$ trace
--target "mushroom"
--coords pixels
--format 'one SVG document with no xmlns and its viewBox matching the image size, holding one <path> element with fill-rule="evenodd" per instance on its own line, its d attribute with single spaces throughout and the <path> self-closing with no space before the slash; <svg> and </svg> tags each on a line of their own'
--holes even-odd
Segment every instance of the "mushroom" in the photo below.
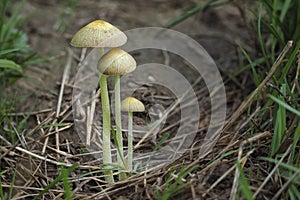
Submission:
<svg viewBox="0 0 300 200">
<path fill-rule="evenodd" d="M 144 112 L 145 108 L 142 102 L 133 97 L 127 97 L 127 98 L 123 100 L 121 104 L 121 108 L 122 112 L 128 112 L 128 161 L 128 170 L 131 171 L 132 171 L 133 155 L 133 132 L 132 128 L 133 120 L 133 112 Z"/>
<path fill-rule="evenodd" d="M 77 32 L 75 34 L 72 39 L 70 44 L 75 47 L 116 47 L 121 46 L 125 44 L 127 40 L 127 36 L 121 31 L 117 28 L 109 23 L 102 20 L 96 20 L 92 22 L 83 27 Z"/>
<path fill-rule="evenodd" d="M 86 48 L 91 47 L 95 47 L 99 48 L 99 58 L 101 58 L 104 51 L 103 47 L 114 47 L 121 46 L 126 43 L 127 37 L 124 33 L 114 26 L 109 23 L 102 20 L 96 20 L 83 27 L 77 32 L 76 32 L 71 41 L 70 44 L 75 47 L 81 47 Z M 108 95 L 101 95 L 102 100 L 103 116 L 103 160 L 104 164 L 112 164 L 110 141 L 110 112 Z M 110 183 L 114 182 L 114 181 L 111 169 L 105 172 L 106 176 L 106 180 Z M 100 81 L 100 85 L 106 86 L 106 78 L 103 77 Z M 101 87 L 101 94 L 107 94 L 107 87 Z M 87 138 L 91 133 L 91 126 L 87 131 Z M 89 119 L 89 123 L 93 121 L 93 114 L 91 114 L 91 119 Z M 96 106 L 91 106 L 92 109 Z"/>
<path fill-rule="evenodd" d="M 124 75 L 133 71 L 136 67 L 136 62 L 132 56 L 126 52 L 118 48 L 113 48 L 108 52 L 99 60 L 98 65 L 98 70 L 102 73 L 100 79 L 100 84 L 101 88 L 107 88 L 105 90 L 101 89 L 101 93 L 102 103 L 106 104 L 101 106 L 104 108 L 105 106 L 109 109 L 107 86 L 107 76 L 114 75 L 115 93 L 115 111 L 116 133 L 116 143 L 118 150 L 117 154 L 118 162 L 118 166 L 125 168 L 124 164 L 123 145 L 123 141 L 121 129 L 121 115 L 120 84 L 120 75 Z M 105 117 L 107 118 L 111 115 L 107 113 L 106 114 L 103 118 Z M 120 174 L 120 179 L 126 178 L 121 174 Z M 103 138 L 103 143 L 107 142 Z M 104 127 L 108 129 L 111 127 Z M 110 112 L 107 109 L 106 112 Z M 103 113 L 104 115 L 104 110 Z"/>
</svg>

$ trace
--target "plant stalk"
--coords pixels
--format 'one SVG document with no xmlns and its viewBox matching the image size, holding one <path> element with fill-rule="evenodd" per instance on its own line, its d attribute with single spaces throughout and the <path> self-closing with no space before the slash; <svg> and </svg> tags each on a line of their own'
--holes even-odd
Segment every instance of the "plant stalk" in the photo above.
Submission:
<svg viewBox="0 0 300 200">
<path fill-rule="evenodd" d="M 106 75 L 102 74 L 100 74 L 100 79 L 101 95 L 103 124 L 102 123 L 103 129 L 102 136 L 103 141 L 102 145 L 103 151 L 103 163 L 106 164 L 112 164 L 111 149 L 111 145 L 110 147 L 111 141 L 111 132 L 110 127 L 111 129 L 110 112 L 110 108 L 108 92 L 107 83 L 107 79 Z M 114 181 L 112 170 L 108 170 L 106 171 L 105 172 L 105 180 L 110 183 L 113 183 Z M 112 166 L 108 166 L 109 169 Z"/>
<path fill-rule="evenodd" d="M 128 112 L 128 170 L 131 171 L 132 171 L 133 155 L 133 132 L 132 128 L 133 120 L 133 114 L 132 112 Z"/>
<path fill-rule="evenodd" d="M 115 88 L 115 114 L 116 132 L 116 140 L 117 152 L 117 160 L 119 167 L 124 169 L 125 168 L 124 163 L 123 144 L 122 130 L 121 117 L 121 106 L 120 87 L 120 75 L 115 75 L 115 82 L 114 80 Z M 122 180 L 126 178 L 126 177 L 125 173 L 120 172 L 119 177 L 120 180 Z"/>
</svg>

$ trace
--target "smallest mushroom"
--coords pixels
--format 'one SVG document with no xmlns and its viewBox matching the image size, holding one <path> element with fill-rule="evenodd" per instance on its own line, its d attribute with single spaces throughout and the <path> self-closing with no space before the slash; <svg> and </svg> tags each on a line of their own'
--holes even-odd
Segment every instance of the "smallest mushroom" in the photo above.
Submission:
<svg viewBox="0 0 300 200">
<path fill-rule="evenodd" d="M 129 172 L 130 171 L 132 171 L 133 147 L 133 131 L 132 127 L 133 121 L 133 112 L 144 112 L 145 110 L 145 108 L 142 102 L 133 97 L 127 97 L 127 98 L 123 100 L 121 104 L 121 108 L 122 112 L 128 112 L 128 157 L 127 159 L 128 163 L 127 163 Z"/>
</svg>

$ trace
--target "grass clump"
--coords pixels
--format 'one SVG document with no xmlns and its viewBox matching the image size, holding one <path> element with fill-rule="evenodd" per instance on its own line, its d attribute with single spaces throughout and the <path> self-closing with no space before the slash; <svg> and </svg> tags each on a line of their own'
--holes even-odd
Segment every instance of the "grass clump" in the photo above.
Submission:
<svg viewBox="0 0 300 200">
<path fill-rule="evenodd" d="M 257 10 L 250 8 L 249 9 L 256 17 L 256 22 L 254 28 L 257 33 L 257 42 L 259 51 L 257 55 L 258 59 L 254 59 L 242 49 L 244 56 L 250 64 L 256 86 L 260 85 L 265 76 L 282 52 L 286 44 L 293 42 L 293 45 L 279 65 L 272 76 L 270 81 L 266 84 L 264 92 L 259 95 L 263 98 L 258 98 L 256 106 L 249 107 L 249 113 L 262 107 L 256 117 L 256 121 L 260 123 L 254 123 L 253 129 L 259 129 L 263 131 L 271 131 L 272 137 L 269 148 L 269 156 L 266 160 L 270 168 L 265 170 L 270 171 L 275 162 L 283 163 L 283 153 L 287 153 L 289 159 L 286 160 L 285 167 L 278 165 L 278 169 L 271 174 L 279 178 L 275 184 L 281 184 L 287 182 L 286 187 L 275 194 L 274 198 L 279 196 L 290 199 L 299 199 L 300 197 L 299 187 L 299 181 L 295 181 L 300 177 L 292 169 L 300 167 L 299 140 L 300 113 L 299 94 L 299 83 L 298 79 L 300 66 L 299 60 L 300 36 L 300 28 L 298 25 L 300 22 L 300 17 L 299 13 L 300 7 L 300 1 L 266 0 L 261 0 L 257 2 Z M 244 195 L 248 199 L 255 198 L 266 183 L 262 184 L 260 188 L 252 197 L 245 187 L 245 179 L 239 183 Z M 259 60 L 263 60 L 262 64 Z M 256 131 L 252 130 L 253 134 Z"/>
<path fill-rule="evenodd" d="M 177 174 L 176 173 L 175 167 L 172 169 L 169 170 L 171 171 L 167 174 L 165 182 L 162 187 L 156 188 L 157 189 L 153 192 L 155 192 L 155 199 L 163 200 L 167 200 L 171 198 L 171 197 L 175 195 L 182 190 L 187 187 L 192 183 L 185 180 L 185 178 L 200 166 L 196 165 L 192 167 L 188 169 L 187 166 L 182 166 Z"/>
<path fill-rule="evenodd" d="M 15 82 L 19 78 L 23 76 L 23 69 L 28 66 L 36 64 L 43 61 L 49 60 L 51 58 L 41 58 L 31 51 L 28 45 L 28 35 L 24 32 L 23 27 L 27 21 L 27 17 L 20 17 L 19 14 L 24 5 L 25 0 L 20 1 L 12 0 L 10 1 L 6 0 L 2 0 L 0 3 L 0 8 L 1 12 L 0 19 L 0 89 L 2 90 L 8 85 Z"/>
<path fill-rule="evenodd" d="M 254 192 L 251 188 L 251 175 L 257 173 L 255 168 L 251 168 L 246 171 L 246 167 L 238 162 L 236 166 L 238 176 L 236 176 L 238 189 L 232 187 L 232 191 L 239 191 L 239 193 L 231 196 L 231 199 L 242 196 L 247 199 L 254 199 L 258 196 L 269 181 L 270 177 L 276 177 L 273 187 L 280 189 L 274 192 L 274 199 L 280 197 L 284 199 L 300 199 L 299 182 L 299 173 L 300 163 L 299 143 L 300 119 L 300 104 L 299 100 L 300 88 L 299 84 L 300 64 L 300 0 L 261 0 L 247 4 L 237 3 L 239 11 L 246 13 L 241 8 L 246 8 L 255 17 L 251 22 L 254 35 L 251 37 L 255 39 L 255 53 L 250 54 L 244 49 L 242 45 L 238 44 L 240 50 L 247 65 L 233 75 L 234 78 L 250 70 L 252 74 L 253 80 L 256 90 L 250 96 L 251 100 L 245 100 L 247 104 L 249 119 L 253 113 L 257 112 L 250 121 L 248 129 L 244 136 L 255 137 L 255 133 L 266 131 L 270 132 L 272 136 L 263 151 L 268 155 L 257 159 L 257 166 L 271 174 L 261 184 L 259 188 Z M 194 7 L 165 26 L 170 28 L 201 11 L 228 3 L 231 1 L 212 1 L 206 1 Z M 286 48 L 290 43 L 294 43 L 289 50 Z M 269 74 L 271 78 L 264 83 L 264 81 Z M 232 78 L 225 81 L 226 85 Z M 277 70 L 271 72 L 272 68 Z M 283 51 L 286 56 L 282 56 Z M 274 68 L 274 64 L 279 66 Z M 257 180 L 258 176 L 253 179 Z M 281 61 L 277 59 L 281 57 Z M 268 168 L 264 168 L 265 164 Z"/>
</svg>

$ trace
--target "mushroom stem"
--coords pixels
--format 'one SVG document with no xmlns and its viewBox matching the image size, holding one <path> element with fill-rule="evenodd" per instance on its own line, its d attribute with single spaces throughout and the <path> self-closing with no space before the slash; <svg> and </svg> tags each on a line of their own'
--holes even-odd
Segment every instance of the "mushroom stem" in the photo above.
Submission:
<svg viewBox="0 0 300 200">
<path fill-rule="evenodd" d="M 133 97 L 127 97 L 127 98 L 123 100 L 121 106 L 121 110 L 124 112 L 128 112 L 128 144 L 127 163 L 127 167 L 128 171 L 132 171 L 133 159 L 133 112 L 144 112 L 145 110 L 145 108 L 142 102 Z"/>
<path fill-rule="evenodd" d="M 114 76 L 115 92 L 115 114 L 116 132 L 116 137 L 117 155 L 117 159 L 119 167 L 124 168 L 125 168 L 124 163 L 123 144 L 122 130 L 121 119 L 121 107 L 120 88 L 120 75 L 116 75 Z M 122 180 L 126 178 L 126 176 L 125 174 L 121 172 L 119 176 L 120 180 Z"/>
<path fill-rule="evenodd" d="M 102 145 L 103 151 L 103 163 L 106 164 L 112 164 L 111 151 L 111 145 L 110 147 L 111 141 L 111 132 L 110 127 L 111 129 L 110 112 L 110 108 L 108 92 L 107 83 L 107 79 L 106 75 L 102 74 L 100 74 L 100 79 L 101 95 L 103 124 L 102 123 L 103 129 L 102 136 L 103 141 Z M 114 182 L 113 174 L 111 170 L 107 170 L 106 172 L 105 170 L 105 178 L 107 182 L 112 183 Z M 108 166 L 109 169 L 112 166 Z"/>
<path fill-rule="evenodd" d="M 132 171 L 132 166 L 133 160 L 132 162 L 133 156 L 133 132 L 132 128 L 133 120 L 133 114 L 132 112 L 128 112 L 128 170 L 131 171 Z"/>
</svg>

